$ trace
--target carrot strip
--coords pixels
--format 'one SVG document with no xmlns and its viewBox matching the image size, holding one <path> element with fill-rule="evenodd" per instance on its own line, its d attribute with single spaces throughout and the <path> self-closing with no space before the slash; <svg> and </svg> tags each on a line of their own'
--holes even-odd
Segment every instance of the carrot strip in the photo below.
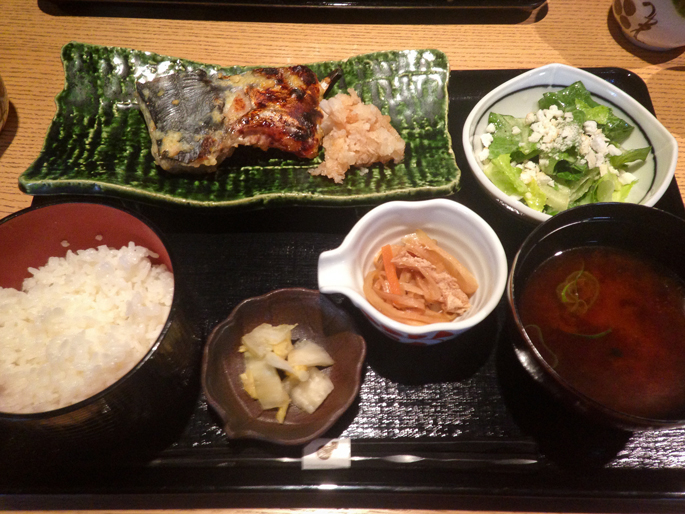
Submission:
<svg viewBox="0 0 685 514">
<path fill-rule="evenodd" d="M 469 307 L 468 294 L 461 286 L 463 281 L 472 294 L 477 287 L 477 283 L 470 273 L 452 256 L 443 250 L 421 230 L 402 238 L 403 245 L 386 245 L 374 256 L 373 263 L 374 268 L 364 277 L 364 294 L 371 305 L 385 315 L 399 322 L 412 325 L 420 325 L 452 320 Z M 458 293 L 458 298 L 465 297 L 466 304 L 453 305 L 448 300 Z"/>
<path fill-rule="evenodd" d="M 382 247 L 382 255 L 385 272 L 391 294 L 402 295 L 403 291 L 402 287 L 397 276 L 396 268 L 392 261 L 393 256 L 392 253 L 392 249 L 390 245 L 386 245 Z"/>
</svg>

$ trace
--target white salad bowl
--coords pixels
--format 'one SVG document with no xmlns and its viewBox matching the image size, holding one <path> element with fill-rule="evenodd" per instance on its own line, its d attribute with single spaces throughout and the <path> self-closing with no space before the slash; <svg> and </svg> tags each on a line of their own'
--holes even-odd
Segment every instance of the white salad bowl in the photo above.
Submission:
<svg viewBox="0 0 685 514">
<path fill-rule="evenodd" d="M 453 338 L 478 324 L 492 312 L 500 301 L 505 289 L 508 271 L 505 252 L 498 237 L 492 228 L 476 213 L 455 201 L 444 199 L 421 201 L 394 201 L 383 204 L 371 210 L 357 222 L 339 248 L 321 253 L 318 263 L 318 286 L 322 293 L 339 293 L 345 295 L 370 321 L 374 326 L 387 336 L 400 342 L 431 345 Z M 400 242 L 401 238 L 421 228 L 444 249 L 461 262 L 475 277 L 479 284 L 478 289 L 470 299 L 471 307 L 465 314 L 450 322 L 418 326 L 409 325 L 393 320 L 376 310 L 366 299 L 363 292 L 364 275 L 372 269 L 374 257 L 383 245 Z"/>
<path fill-rule="evenodd" d="M 522 118 L 528 113 L 538 111 L 537 102 L 545 91 L 556 91 L 580 80 L 598 103 L 611 107 L 615 114 L 636 127 L 632 134 L 623 144 L 626 148 L 639 148 L 649 145 L 653 148 L 645 164 L 634 173 L 639 179 L 627 198 L 627 202 L 653 206 L 661 198 L 673 179 L 677 162 L 678 148 L 676 140 L 656 118 L 636 100 L 612 84 L 597 76 L 585 71 L 561 64 L 551 64 L 526 72 L 502 84 L 483 97 L 472 110 L 464 123 L 462 137 L 465 154 L 471 169 L 481 185 L 489 195 L 509 212 L 534 223 L 545 221 L 550 215 L 534 210 L 517 198 L 508 195 L 498 188 L 484 173 L 482 163 L 478 156 L 483 147 L 480 136 L 485 133 L 490 111 Z"/>
</svg>

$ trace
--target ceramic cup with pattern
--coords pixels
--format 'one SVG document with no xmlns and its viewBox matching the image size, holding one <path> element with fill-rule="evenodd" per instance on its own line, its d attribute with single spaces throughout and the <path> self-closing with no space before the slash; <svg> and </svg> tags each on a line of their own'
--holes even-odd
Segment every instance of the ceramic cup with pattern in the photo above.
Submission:
<svg viewBox="0 0 685 514">
<path fill-rule="evenodd" d="M 614 0 L 612 6 L 613 13 L 627 39 L 638 46 L 652 50 L 663 51 L 685 46 L 685 0 Z"/>
</svg>

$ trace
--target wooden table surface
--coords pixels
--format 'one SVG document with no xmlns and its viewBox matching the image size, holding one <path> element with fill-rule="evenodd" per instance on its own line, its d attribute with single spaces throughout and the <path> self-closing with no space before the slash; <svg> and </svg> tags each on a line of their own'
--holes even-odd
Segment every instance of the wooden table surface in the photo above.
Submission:
<svg viewBox="0 0 685 514">
<path fill-rule="evenodd" d="M 217 14 L 214 19 L 190 19 L 174 10 L 147 13 L 146 17 L 108 16 L 81 16 L 65 13 L 57 6 L 34 0 L 2 0 L 0 7 L 0 72 L 9 93 L 10 109 L 8 121 L 0 136 L 0 217 L 31 205 L 31 197 L 19 192 L 17 178 L 38 155 L 55 111 L 54 99 L 65 83 L 59 50 L 70 41 L 128 47 L 210 63 L 250 65 L 280 65 L 342 59 L 361 53 L 393 49 L 438 48 L 447 53 L 453 70 L 531 68 L 554 62 L 581 67 L 622 67 L 637 73 L 647 83 L 658 118 L 676 138 L 681 148 L 685 148 L 685 57 L 682 49 L 659 53 L 640 49 L 626 42 L 610 12 L 610 1 L 572 1 L 552 0 L 534 16 L 507 23 L 485 24 L 454 11 L 448 11 L 432 24 L 411 13 L 393 15 L 391 22 L 370 23 L 358 14 L 351 20 L 343 14 L 323 14 L 299 22 L 286 22 L 272 16 L 237 13 L 233 20 L 230 11 Z M 681 152 L 676 173 L 681 191 L 685 191 L 685 152 Z M 242 514 L 263 512 L 255 509 L 235 511 Z"/>
<path fill-rule="evenodd" d="M 453 11 L 445 14 L 437 23 L 416 24 L 406 23 L 421 18 L 410 13 L 391 17 L 396 23 L 351 23 L 342 15 L 320 15 L 316 20 L 298 23 L 250 21 L 251 15 L 240 14 L 241 21 L 230 21 L 231 13 L 214 16 L 221 21 L 176 19 L 184 16 L 170 9 L 162 13 L 167 19 L 63 15 L 58 7 L 33 0 L 3 0 L 0 12 L 0 73 L 8 90 L 11 104 L 8 121 L 0 136 L 0 215 L 5 215 L 30 205 L 31 198 L 19 191 L 16 180 L 37 156 L 55 111 L 54 98 L 61 90 L 65 81 L 59 51 L 69 41 L 128 47 L 210 63 L 250 65 L 267 64 L 280 65 L 346 58 L 361 53 L 391 49 L 436 48 L 446 51 L 453 69 L 488 69 L 531 68 L 554 62 L 581 67 L 617 66 L 632 70 L 647 83 L 658 118 L 677 139 L 681 148 L 685 148 L 685 59 L 682 49 L 659 53 L 640 49 L 625 41 L 610 11 L 610 2 L 575 2 L 551 0 L 537 13 L 541 20 L 530 18 L 520 23 L 479 24 Z M 685 152 L 681 152 L 676 173 L 681 190 L 685 190 Z"/>
</svg>

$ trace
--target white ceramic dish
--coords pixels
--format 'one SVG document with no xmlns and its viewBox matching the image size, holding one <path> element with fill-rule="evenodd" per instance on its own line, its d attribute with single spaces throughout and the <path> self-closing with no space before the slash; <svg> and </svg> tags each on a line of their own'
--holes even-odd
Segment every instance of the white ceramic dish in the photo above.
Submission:
<svg viewBox="0 0 685 514">
<path fill-rule="evenodd" d="M 489 113 L 494 111 L 523 118 L 528 112 L 537 111 L 537 102 L 544 91 L 558 90 L 580 80 L 597 101 L 612 108 L 617 115 L 636 127 L 630 137 L 623 145 L 628 149 L 651 145 L 653 150 L 648 160 L 636 174 L 640 180 L 633 188 L 627 201 L 653 207 L 664 193 L 673 179 L 677 162 L 678 148 L 676 140 L 652 114 L 633 98 L 610 83 L 586 71 L 560 64 L 550 64 L 524 73 L 508 81 L 491 91 L 476 104 L 464 123 L 462 141 L 469 165 L 481 185 L 495 200 L 512 213 L 536 223 L 545 221 L 550 215 L 535 211 L 520 201 L 507 195 L 494 185 L 485 174 L 477 155 L 482 148 L 479 136 L 484 133 Z"/>
<path fill-rule="evenodd" d="M 453 338 L 478 324 L 492 312 L 499 302 L 505 289 L 508 271 L 506 256 L 500 240 L 492 228 L 478 215 L 466 207 L 454 201 L 442 199 L 412 202 L 396 201 L 385 203 L 373 209 L 360 219 L 348 234 L 339 248 L 321 253 L 318 264 L 318 278 L 319 290 L 323 293 L 341 293 L 349 298 L 382 333 L 398 341 L 408 343 L 434 344 Z M 479 288 L 471 298 L 472 309 L 451 323 L 439 323 L 423 326 L 410 326 L 391 319 L 377 311 L 365 298 L 363 292 L 364 275 L 372 268 L 373 257 L 384 244 L 400 242 L 401 237 L 420 228 L 437 241 L 441 247 L 456 257 L 478 280 Z"/>
</svg>

